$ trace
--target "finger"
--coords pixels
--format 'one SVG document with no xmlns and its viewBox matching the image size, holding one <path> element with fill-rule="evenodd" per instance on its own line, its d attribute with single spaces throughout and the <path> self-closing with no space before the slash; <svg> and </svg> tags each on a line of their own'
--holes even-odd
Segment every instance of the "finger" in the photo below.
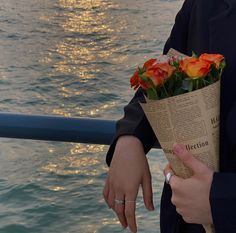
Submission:
<svg viewBox="0 0 236 233">
<path fill-rule="evenodd" d="M 115 194 L 113 190 L 111 189 L 109 190 L 108 199 L 108 206 L 114 210 L 115 206 L 114 199 L 115 201 Z"/>
<path fill-rule="evenodd" d="M 164 173 L 163 171 L 164 174 L 166 183 L 171 185 L 172 181 L 172 180 L 175 176 L 174 172 L 171 168 L 169 164 L 164 168 Z M 177 179 L 178 181 L 178 176 Z"/>
<path fill-rule="evenodd" d="M 143 196 L 144 203 L 147 209 L 151 211 L 154 210 L 153 198 L 152 185 L 151 176 L 149 172 L 148 174 L 144 175 L 143 180 L 141 186 L 142 186 Z"/>
<path fill-rule="evenodd" d="M 116 203 L 115 201 L 115 207 L 114 209 L 121 224 L 125 229 L 127 227 L 127 223 L 125 215 L 125 208 L 124 203 Z M 124 195 L 116 195 L 116 196 L 115 200 L 124 201 Z"/>
<path fill-rule="evenodd" d="M 103 197 L 105 201 L 107 204 L 108 206 L 108 202 L 109 190 L 109 184 L 108 186 L 109 182 L 109 178 L 107 176 L 103 190 Z"/>
<path fill-rule="evenodd" d="M 205 164 L 193 157 L 191 153 L 187 151 L 184 145 L 178 144 L 174 144 L 173 146 L 173 150 L 174 152 L 177 156 L 184 164 L 187 167 L 191 169 L 195 173 L 201 173 L 208 167 Z"/>
<path fill-rule="evenodd" d="M 164 169 L 163 172 L 163 173 L 165 177 L 168 172 L 173 172 L 174 173 L 170 165 L 171 164 L 167 164 Z"/>
<path fill-rule="evenodd" d="M 137 231 L 136 218 L 135 214 L 136 206 L 136 199 L 137 193 L 134 197 L 134 195 L 127 195 L 125 198 L 125 215 L 127 223 L 131 232 L 136 233 Z"/>
</svg>

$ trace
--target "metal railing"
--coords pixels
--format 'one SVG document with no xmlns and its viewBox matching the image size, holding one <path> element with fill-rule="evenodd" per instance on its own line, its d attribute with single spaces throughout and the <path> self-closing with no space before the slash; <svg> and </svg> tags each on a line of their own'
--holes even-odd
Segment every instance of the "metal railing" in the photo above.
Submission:
<svg viewBox="0 0 236 233">
<path fill-rule="evenodd" d="M 110 144 L 115 132 L 116 121 L 112 120 L 108 120 L 84 118 L 71 118 L 55 116 L 30 115 L 26 114 L 14 113 L 0 113 L 0 137 L 13 138 L 25 139 L 42 140 L 53 141 L 72 142 L 76 142 L 96 144 L 102 144 L 106 145 Z"/>
<path fill-rule="evenodd" d="M 90 118 L 80 118 L 64 117 L 56 116 L 34 115 L 25 114 L 17 113 L 7 113 L 2 112 L 4 113 L 0 113 L 0 137 L 11 138 L 23 139 L 42 140 L 51 141 L 72 142 L 76 142 L 92 144 L 98 144 L 109 145 L 111 142 L 114 136 L 116 128 L 116 120 L 109 120 Z M 158 148 L 157 144 L 154 148 Z"/>
</svg>

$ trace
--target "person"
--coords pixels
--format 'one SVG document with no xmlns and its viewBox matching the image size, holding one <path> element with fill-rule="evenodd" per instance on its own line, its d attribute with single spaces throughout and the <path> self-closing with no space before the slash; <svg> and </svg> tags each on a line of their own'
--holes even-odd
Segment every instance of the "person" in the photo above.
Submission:
<svg viewBox="0 0 236 233">
<path fill-rule="evenodd" d="M 221 81 L 220 118 L 220 172 L 214 172 L 195 158 L 184 149 L 183 145 L 172 145 L 176 156 L 195 172 L 193 176 L 185 180 L 173 174 L 168 185 L 165 181 L 162 193 L 160 209 L 160 228 L 162 233 L 201 233 L 205 232 L 202 224 L 214 223 L 215 233 L 236 233 L 236 227 L 236 126 L 235 122 L 236 116 L 236 64 L 236 33 L 234 29 L 236 24 L 236 0 L 185 0 L 180 10 L 176 16 L 175 22 L 170 35 L 164 47 L 163 54 L 167 53 L 169 49 L 173 48 L 187 55 L 191 55 L 193 50 L 196 54 L 206 53 L 219 53 L 225 55 L 226 65 Z M 124 109 L 124 117 L 118 121 L 116 134 L 107 153 L 106 162 L 110 166 L 103 192 L 104 198 L 110 208 L 115 211 L 123 227 L 129 227 L 131 232 L 137 232 L 137 227 L 135 215 L 135 201 L 139 187 L 142 187 L 144 203 L 147 209 L 153 210 L 151 176 L 147 159 L 145 155 L 157 140 L 139 104 L 143 99 L 142 92 L 138 90 L 131 101 Z M 171 169 L 168 165 L 165 169 L 165 174 L 170 173 Z"/>
</svg>

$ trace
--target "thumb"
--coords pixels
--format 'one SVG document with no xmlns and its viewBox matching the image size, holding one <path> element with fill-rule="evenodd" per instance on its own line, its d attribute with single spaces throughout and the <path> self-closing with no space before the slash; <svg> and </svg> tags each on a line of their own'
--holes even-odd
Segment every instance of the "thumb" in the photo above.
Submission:
<svg viewBox="0 0 236 233">
<path fill-rule="evenodd" d="M 143 178 L 141 186 L 142 186 L 143 196 L 144 203 L 147 209 L 151 211 L 154 210 L 153 199 L 152 184 L 151 179 L 151 175 L 149 174 L 145 174 Z"/>
<path fill-rule="evenodd" d="M 205 169 L 206 171 L 207 166 L 203 163 L 197 159 L 188 151 L 187 150 L 184 145 L 180 144 L 174 144 L 173 147 L 173 151 L 176 156 L 183 162 L 185 166 L 191 169 L 195 174 L 198 173 L 202 173 Z"/>
</svg>

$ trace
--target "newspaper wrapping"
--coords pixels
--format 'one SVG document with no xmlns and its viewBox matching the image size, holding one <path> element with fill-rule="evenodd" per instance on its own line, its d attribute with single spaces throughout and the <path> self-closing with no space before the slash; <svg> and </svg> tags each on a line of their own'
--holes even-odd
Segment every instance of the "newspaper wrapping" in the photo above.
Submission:
<svg viewBox="0 0 236 233">
<path fill-rule="evenodd" d="M 215 171 L 218 171 L 219 151 L 219 126 L 220 122 L 219 113 L 220 106 L 219 102 L 220 94 L 220 80 L 208 86 L 188 93 L 159 100 L 152 100 L 146 99 L 148 103 L 140 103 L 148 120 L 162 148 L 167 159 L 176 175 L 187 178 L 193 175 L 192 171 L 184 166 L 173 153 L 172 147 L 174 143 L 180 143 L 185 145 L 187 150 L 194 156 Z M 203 225 L 207 233 L 214 233 L 214 229 L 213 225 Z"/>
</svg>

